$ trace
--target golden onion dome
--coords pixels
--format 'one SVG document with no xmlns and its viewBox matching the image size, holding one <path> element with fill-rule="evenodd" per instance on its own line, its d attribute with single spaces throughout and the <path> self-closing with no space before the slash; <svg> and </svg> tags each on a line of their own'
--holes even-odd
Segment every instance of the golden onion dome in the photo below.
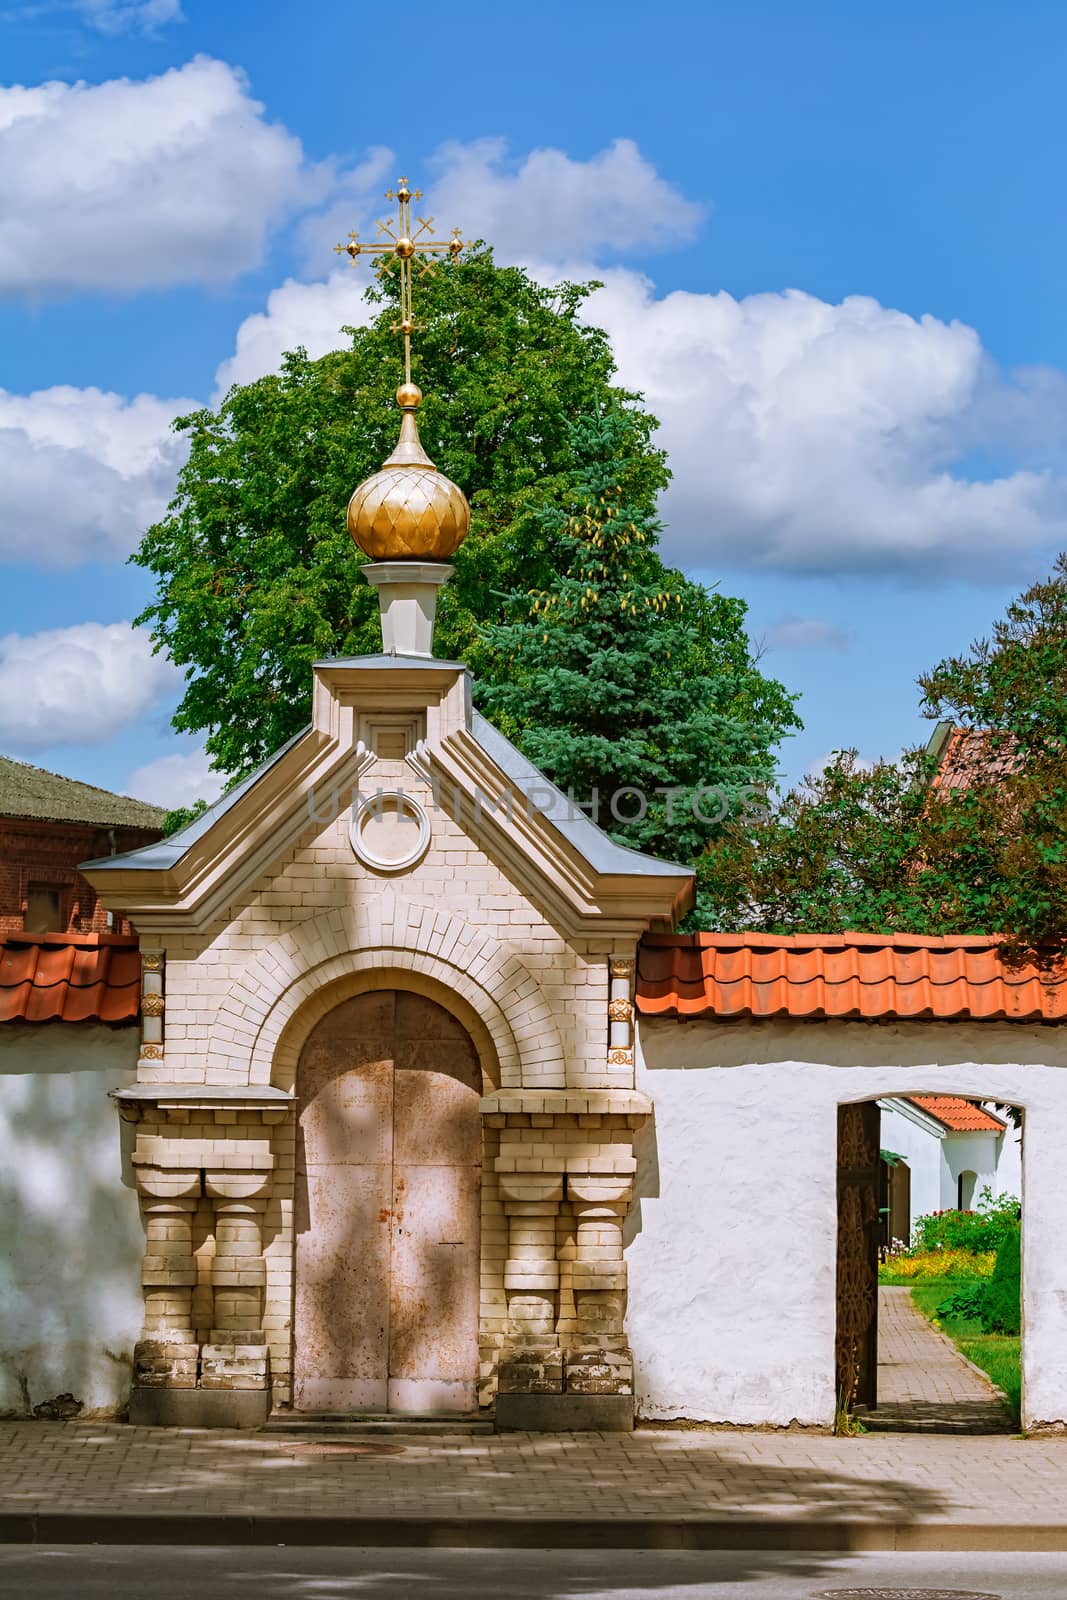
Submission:
<svg viewBox="0 0 1067 1600">
<path fill-rule="evenodd" d="M 397 446 L 379 471 L 363 482 L 350 497 L 347 516 L 348 532 L 362 551 L 374 560 L 445 561 L 456 552 L 469 531 L 470 507 L 461 489 L 437 469 L 426 455 L 419 438 L 414 414 L 423 396 L 416 385 L 405 382 L 397 391 L 397 403 L 404 412 Z"/>
</svg>

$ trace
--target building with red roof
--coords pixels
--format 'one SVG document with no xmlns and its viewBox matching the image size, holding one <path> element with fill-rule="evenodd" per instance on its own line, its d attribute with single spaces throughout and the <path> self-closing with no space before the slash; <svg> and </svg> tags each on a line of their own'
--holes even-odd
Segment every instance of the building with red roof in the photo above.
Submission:
<svg viewBox="0 0 1067 1600">
<path fill-rule="evenodd" d="M 78 867 L 85 857 L 149 845 L 161 837 L 163 812 L 158 808 L 0 756 L 0 1149 L 0 1202 L 3 1208 L 4 1339 L 0 1352 L 0 1411 L 16 1414 L 68 1394 L 83 1414 L 113 1414 L 125 1404 L 133 1343 L 141 1323 L 137 1277 L 143 1244 L 137 1202 L 123 1164 L 121 1129 L 108 1094 L 134 1081 L 139 1050 L 142 979 L 138 942 L 120 908 L 109 912 Z"/>
</svg>

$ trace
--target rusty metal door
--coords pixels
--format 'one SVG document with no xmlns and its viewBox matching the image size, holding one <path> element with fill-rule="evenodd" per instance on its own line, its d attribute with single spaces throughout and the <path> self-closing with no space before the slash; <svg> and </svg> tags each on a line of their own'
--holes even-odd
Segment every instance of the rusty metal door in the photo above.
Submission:
<svg viewBox="0 0 1067 1600">
<path fill-rule="evenodd" d="M 294 1404 L 299 1409 L 336 1412 L 367 1410 L 467 1411 L 476 1404 L 481 1160 L 480 1065 L 468 1034 L 445 1009 L 413 993 L 376 992 L 342 1003 L 316 1026 L 305 1045 L 299 1065 L 295 1221 Z"/>
<path fill-rule="evenodd" d="M 876 1407 L 877 1361 L 877 1268 L 880 1219 L 878 1209 L 880 1114 L 876 1101 L 842 1106 L 838 1108 L 837 1178 L 836 1391 L 839 1403 Z"/>
</svg>

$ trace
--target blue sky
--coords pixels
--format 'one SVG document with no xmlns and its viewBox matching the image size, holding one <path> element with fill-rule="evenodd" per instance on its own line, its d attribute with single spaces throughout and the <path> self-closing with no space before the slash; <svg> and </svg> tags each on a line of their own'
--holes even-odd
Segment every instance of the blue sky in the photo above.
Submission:
<svg viewBox="0 0 1067 1600">
<path fill-rule="evenodd" d="M 913 683 L 917 672 L 969 644 L 1067 543 L 1067 333 L 1061 308 L 1066 225 L 1062 200 L 1067 12 L 1049 3 L 940 4 L 630 3 L 366 7 L 321 0 L 0 0 L 0 749 L 78 777 L 177 804 L 210 785 L 195 741 L 170 732 L 176 677 L 124 624 L 150 596 L 145 576 L 123 564 L 141 529 L 164 505 L 182 456 L 167 424 L 175 411 L 270 369 L 295 341 L 323 351 L 361 313 L 358 275 L 339 267 L 328 246 L 388 209 L 380 194 L 402 170 L 423 184 L 431 211 L 544 277 L 593 271 L 607 283 L 590 311 L 611 333 L 623 379 L 646 392 L 676 473 L 664 506 L 666 553 L 694 575 L 745 597 L 767 667 L 800 692 L 806 729 L 782 753 L 792 777 L 846 744 L 873 758 L 926 737 Z"/>
</svg>

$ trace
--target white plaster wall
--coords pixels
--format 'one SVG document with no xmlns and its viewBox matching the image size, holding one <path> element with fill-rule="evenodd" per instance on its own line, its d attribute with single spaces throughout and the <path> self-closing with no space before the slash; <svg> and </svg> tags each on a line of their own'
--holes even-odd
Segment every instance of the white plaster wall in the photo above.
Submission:
<svg viewBox="0 0 1067 1600">
<path fill-rule="evenodd" d="M 107 1091 L 134 1081 L 139 1031 L 91 1025 L 0 1025 L 0 1315 L 0 1415 L 25 1415 L 36 1405 L 68 1392 L 84 1403 L 84 1414 L 110 1414 L 122 1408 L 128 1396 L 133 1347 L 144 1317 L 139 1275 L 144 1242 L 137 1201 L 123 1154 L 122 1125 Z"/>
<path fill-rule="evenodd" d="M 881 1116 L 881 1146 L 903 1156 L 911 1172 L 911 1223 L 913 1231 L 916 1218 L 941 1208 L 942 1139 L 930 1130 L 920 1126 L 909 1117 L 893 1109 L 883 1108 Z"/>
<path fill-rule="evenodd" d="M 627 1326 L 635 1357 L 638 1412 L 648 1418 L 682 1417 L 742 1424 L 831 1425 L 834 1411 L 836 1109 L 839 1103 L 898 1094 L 945 1093 L 1014 1102 L 1026 1108 L 1023 1279 L 1023 1420 L 1028 1426 L 1067 1422 L 1067 1253 L 1063 1249 L 1062 1152 L 1067 1142 L 1067 1039 L 1060 1031 L 1003 1024 L 716 1024 L 642 1020 L 639 1028 L 637 1087 L 652 1096 L 655 1112 L 638 1145 L 637 1199 L 628 1227 L 629 1303 Z"/>
<path fill-rule="evenodd" d="M 1022 1148 L 1023 1130 L 1010 1125 L 997 1141 L 998 1147 L 994 1194 L 1020 1197 L 1022 1190 Z"/>
<path fill-rule="evenodd" d="M 983 1189 L 988 1186 L 995 1195 L 997 1178 L 996 1165 L 998 1137 L 990 1132 L 959 1132 L 949 1134 L 943 1142 L 944 1156 L 941 1207 L 945 1209 L 956 1208 L 959 1199 L 958 1180 L 961 1173 L 968 1171 L 975 1173 L 973 1199 L 969 1209 L 976 1209 Z"/>
</svg>

